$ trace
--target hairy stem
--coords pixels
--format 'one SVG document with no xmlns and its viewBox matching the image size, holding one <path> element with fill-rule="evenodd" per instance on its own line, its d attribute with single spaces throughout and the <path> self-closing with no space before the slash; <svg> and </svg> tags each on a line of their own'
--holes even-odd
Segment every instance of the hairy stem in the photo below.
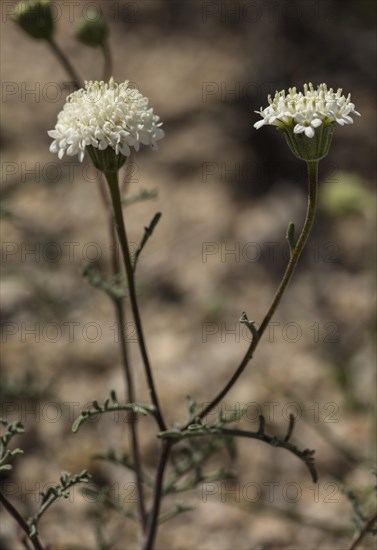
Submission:
<svg viewBox="0 0 377 550">
<path fill-rule="evenodd" d="M 306 216 L 303 228 L 296 244 L 291 251 L 291 256 L 284 274 L 273 300 L 259 328 L 254 336 L 248 349 L 240 364 L 226 385 L 217 395 L 197 416 L 197 418 L 203 418 L 213 410 L 222 400 L 230 390 L 243 372 L 250 361 L 283 296 L 296 268 L 303 249 L 311 230 L 315 215 L 317 199 L 318 177 L 318 161 L 307 162 L 308 172 L 308 202 Z M 190 423 L 189 421 L 182 429 L 186 429 Z"/>
<path fill-rule="evenodd" d="M 134 274 L 124 221 L 118 179 L 118 173 L 109 171 L 105 174 L 109 187 L 114 212 L 115 224 L 123 256 L 128 284 L 130 300 L 138 341 L 146 375 L 148 388 L 151 400 L 156 409 L 156 417 L 160 430 L 165 430 L 166 426 L 162 414 L 155 386 L 151 367 L 145 342 L 140 314 L 137 300 Z"/>
<path fill-rule="evenodd" d="M 44 550 L 44 548 L 38 536 L 39 535 L 30 536 L 30 531 L 29 527 L 27 523 L 16 509 L 5 496 L 1 491 L 0 494 L 0 501 L 9 513 L 15 520 L 21 528 L 25 533 L 30 541 L 31 541 L 33 545 L 35 550 Z"/>
</svg>

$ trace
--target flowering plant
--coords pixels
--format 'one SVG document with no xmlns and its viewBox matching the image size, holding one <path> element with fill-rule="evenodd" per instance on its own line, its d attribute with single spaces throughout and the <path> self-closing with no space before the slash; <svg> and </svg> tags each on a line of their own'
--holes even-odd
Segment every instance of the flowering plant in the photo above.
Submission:
<svg viewBox="0 0 377 550">
<path fill-rule="evenodd" d="M 256 112 L 263 118 L 253 125 L 257 130 L 265 125 L 272 125 L 285 133 L 289 146 L 295 155 L 304 160 L 318 160 L 325 157 L 328 153 L 332 138 L 333 126 L 335 122 L 342 126 L 353 123 L 352 115 L 361 115 L 355 110 L 355 106 L 351 101 L 351 95 L 344 96 L 340 88 L 335 92 L 324 83 L 320 84 L 315 91 L 313 83 L 303 85 L 304 92 L 297 92 L 296 86 L 288 89 L 288 93 L 284 90 L 275 93 L 274 98 L 268 96 L 269 106 Z"/>
<path fill-rule="evenodd" d="M 119 398 L 114 389 L 102 405 L 96 400 L 75 419 L 71 429 L 75 433 L 92 417 L 112 412 L 126 411 L 130 416 L 129 430 L 132 461 L 120 460 L 110 451 L 100 457 L 128 468 L 134 476 L 137 496 L 135 510 L 125 510 L 117 503 L 109 501 L 127 517 L 132 517 L 139 525 L 140 545 L 141 550 L 151 550 L 154 546 L 159 523 L 187 510 L 184 505 L 178 505 L 174 511 L 164 515 L 160 512 L 162 500 L 166 495 L 193 488 L 207 479 L 211 480 L 231 478 L 230 474 L 221 470 L 206 477 L 201 468 L 209 456 L 222 448 L 232 452 L 233 438 L 239 437 L 262 441 L 273 448 L 280 447 L 298 457 L 305 465 L 314 483 L 319 480 L 313 450 L 301 448 L 291 442 L 296 419 L 290 414 L 287 433 L 281 438 L 267 433 L 264 415 L 259 416 L 259 428 L 255 431 L 246 431 L 233 426 L 241 411 L 235 411 L 226 417 L 220 412 L 214 422 L 209 422 L 208 417 L 234 386 L 251 361 L 292 278 L 314 222 L 318 192 L 318 163 L 328 154 L 335 124 L 344 125 L 353 123 L 352 115 L 359 115 L 350 97 L 321 84 L 315 90 L 313 84 L 305 84 L 301 93 L 294 87 L 276 93 L 273 99 L 269 96 L 269 106 L 257 112 L 262 118 L 253 125 L 257 130 L 266 125 L 273 125 L 283 132 L 294 155 L 306 162 L 308 171 L 308 202 L 305 220 L 301 231 L 297 237 L 294 222 L 289 223 L 286 235 L 289 249 L 289 260 L 267 312 L 258 324 L 243 311 L 240 320 L 250 333 L 249 345 L 241 361 L 233 370 L 226 384 L 209 398 L 207 404 L 200 407 L 190 398 L 187 423 L 169 425 L 163 412 L 146 343 L 136 288 L 137 261 L 161 216 L 158 212 L 145 230 L 136 254 L 132 258 L 123 213 L 125 202 L 119 182 L 119 171 L 142 144 L 158 150 L 158 143 L 164 136 L 160 119 L 144 96 L 127 81 L 116 83 L 113 78 L 105 78 L 111 67 L 107 42 L 108 30 L 104 20 L 81 21 L 76 36 L 85 45 L 102 48 L 105 61 L 104 79 L 100 81 L 85 81 L 83 86 L 69 61 L 54 41 L 49 0 L 26 4 L 26 16 L 17 15 L 16 21 L 22 29 L 35 38 L 46 40 L 70 76 L 76 90 L 68 96 L 54 129 L 47 132 L 53 140 L 49 149 L 61 159 L 64 155 L 75 156 L 83 163 L 86 152 L 104 177 L 99 182 L 110 221 L 112 280 L 97 273 L 85 272 L 89 282 L 105 291 L 112 302 L 120 330 L 120 344 L 126 389 L 125 399 Z M 78 475 L 62 474 L 58 483 L 42 493 L 41 508 L 26 522 L 7 497 L 0 492 L 0 500 L 19 525 L 24 534 L 25 547 L 45 550 L 39 535 L 39 519 L 58 498 L 68 496 L 70 488 L 79 483 L 86 483 L 91 476 L 84 470 Z M 150 402 L 138 403 L 125 328 L 126 295 L 132 313 Z M 146 476 L 144 458 L 140 450 L 139 427 L 135 420 L 138 415 L 149 415 L 155 423 L 155 435 L 159 444 L 156 469 L 152 476 Z M 2 422 L 6 430 L 0 441 L 0 466 L 5 469 L 12 467 L 7 462 L 21 450 L 11 451 L 7 448 L 12 437 L 23 432 L 22 424 Z M 184 463 L 177 462 L 176 445 L 184 440 L 187 444 Z M 43 7 L 42 18 L 35 29 L 35 6 Z M 116 284 L 125 273 L 127 286 Z M 173 471 L 172 477 L 165 481 L 168 468 Z M 120 260 L 116 250 L 119 241 L 122 255 Z"/>
<path fill-rule="evenodd" d="M 108 83 L 88 81 L 84 87 L 68 96 L 63 109 L 59 114 L 55 129 L 48 132 L 49 136 L 54 139 L 50 147 L 50 151 L 58 154 L 60 159 L 66 154 L 70 156 L 78 155 L 79 161 L 83 161 L 86 148 L 91 146 L 102 151 L 109 147 L 113 149 L 116 155 L 120 154 L 127 157 L 131 154 L 131 147 L 138 152 L 140 144 L 149 145 L 157 151 L 157 143 L 164 135 L 159 118 L 148 105 L 148 100 L 137 89 L 130 87 L 128 80 L 118 85 L 112 77 Z"/>
<path fill-rule="evenodd" d="M 298 92 L 296 87 L 289 88 L 287 93 L 283 90 L 275 93 L 274 98 L 268 96 L 269 106 L 256 112 L 262 116 L 262 120 L 255 122 L 254 127 L 258 129 L 265 125 L 274 125 L 281 129 L 285 127 L 292 127 L 295 134 L 305 133 L 308 138 L 314 138 L 315 130 L 322 125 L 328 126 L 335 122 L 342 126 L 353 123 L 352 114 L 361 115 L 355 110 L 355 106 L 351 101 L 351 93 L 346 98 L 342 93 L 341 87 L 335 92 L 324 83 L 317 86 L 315 91 L 313 83 L 303 85 L 304 92 Z"/>
</svg>

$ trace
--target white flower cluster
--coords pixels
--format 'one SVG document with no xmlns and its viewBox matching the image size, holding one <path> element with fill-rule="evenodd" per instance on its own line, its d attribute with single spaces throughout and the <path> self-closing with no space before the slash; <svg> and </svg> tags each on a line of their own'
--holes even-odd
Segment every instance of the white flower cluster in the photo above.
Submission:
<svg viewBox="0 0 377 550">
<path fill-rule="evenodd" d="M 78 154 L 81 163 L 85 154 L 85 148 L 90 145 L 101 150 L 111 147 L 118 156 L 119 152 L 126 157 L 131 153 L 130 146 L 138 152 L 140 144 L 150 145 L 153 149 L 157 149 L 157 141 L 164 136 L 159 117 L 153 113 L 153 109 L 148 107 L 148 99 L 141 94 L 137 89 L 130 87 L 128 80 L 118 85 L 111 78 L 109 83 L 94 81 L 85 82 L 85 88 L 76 91 L 69 95 L 63 109 L 59 114 L 55 129 L 47 132 L 54 140 L 50 147 L 50 151 L 58 154 L 60 159 L 65 154 L 72 156 Z"/>
<path fill-rule="evenodd" d="M 315 91 L 312 83 L 304 84 L 304 93 L 297 91 L 296 87 L 289 88 L 288 93 L 284 91 L 276 92 L 274 98 L 268 95 L 269 106 L 264 109 L 261 107 L 260 111 L 254 111 L 263 117 L 253 125 L 257 129 L 265 125 L 274 125 L 281 128 L 294 126 L 293 130 L 295 134 L 305 133 L 308 138 L 313 138 L 315 134 L 315 129 L 323 124 L 327 126 L 335 122 L 341 125 L 348 124 L 352 124 L 353 120 L 350 115 L 361 115 L 355 110 L 355 106 L 351 101 L 350 93 L 346 98 L 342 93 L 340 87 L 335 93 L 332 88 L 328 89 L 326 84 L 320 84 Z"/>
</svg>

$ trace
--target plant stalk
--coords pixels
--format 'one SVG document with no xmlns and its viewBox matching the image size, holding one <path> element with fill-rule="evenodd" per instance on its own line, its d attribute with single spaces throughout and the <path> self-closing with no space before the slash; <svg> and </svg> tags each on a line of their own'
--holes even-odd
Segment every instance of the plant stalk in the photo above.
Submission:
<svg viewBox="0 0 377 550">
<path fill-rule="evenodd" d="M 172 444 L 170 441 L 164 441 L 161 453 L 156 477 L 152 509 L 149 516 L 148 524 L 146 536 L 141 546 L 142 550 L 152 550 L 153 548 L 158 526 L 158 521 L 161 499 L 163 495 L 163 480 L 166 466 L 167 466 L 169 456 Z"/>
<path fill-rule="evenodd" d="M 308 200 L 306 216 L 303 228 L 296 244 L 291 252 L 291 256 L 282 279 L 271 304 L 257 332 L 253 337 L 250 345 L 240 364 L 230 379 L 222 390 L 217 395 L 196 417 L 202 419 L 208 414 L 218 405 L 230 390 L 243 372 L 250 361 L 261 339 L 273 316 L 295 271 L 300 257 L 313 225 L 316 210 L 318 187 L 318 161 L 307 162 L 308 174 Z M 189 421 L 181 430 L 185 430 L 190 425 Z"/>
<path fill-rule="evenodd" d="M 121 356 L 126 382 L 127 402 L 132 403 L 136 401 L 133 378 L 128 353 L 126 337 L 126 321 L 124 304 L 122 298 L 114 299 L 112 301 L 114 305 L 117 322 L 119 327 Z M 138 499 L 139 514 L 142 532 L 144 533 L 146 528 L 146 517 L 143 482 L 143 475 L 141 462 L 139 442 L 138 437 L 136 420 L 138 416 L 134 413 L 130 413 L 129 417 L 130 421 L 131 449 L 135 471 Z M 109 231 L 111 243 L 112 257 L 112 272 L 114 276 L 120 272 L 120 266 L 119 257 L 117 249 L 117 238 L 112 216 L 109 210 L 109 203 L 101 180 L 99 182 L 100 193 L 102 201 L 106 210 L 110 213 L 109 220 Z"/>
<path fill-rule="evenodd" d="M 77 90 L 81 88 L 80 79 L 74 68 L 65 54 L 55 41 L 51 38 L 50 40 L 47 40 L 47 42 L 52 51 L 59 61 L 69 76 L 74 87 Z"/>
<path fill-rule="evenodd" d="M 105 40 L 101 46 L 101 48 L 103 55 L 104 59 L 103 78 L 104 81 L 108 81 L 112 75 L 113 66 L 111 50 L 109 46 L 109 44 L 107 40 Z"/>
<path fill-rule="evenodd" d="M 365 537 L 373 526 L 377 521 L 377 513 L 375 513 L 365 522 L 359 534 L 356 538 L 351 545 L 348 550 L 356 550 L 356 549 L 360 544 Z"/>
<path fill-rule="evenodd" d="M 162 414 L 155 386 L 144 337 L 141 319 L 137 300 L 134 274 L 124 221 L 118 179 L 118 173 L 115 171 L 109 171 L 105 173 L 110 192 L 114 213 L 115 224 L 123 256 L 128 284 L 130 300 L 139 346 L 144 366 L 150 398 L 156 410 L 156 418 L 161 431 L 165 430 L 166 426 Z"/>
<path fill-rule="evenodd" d="M 11 503 L 5 496 L 1 491 L 0 494 L 0 501 L 9 513 L 15 520 L 24 532 L 33 545 L 35 550 L 44 550 L 44 548 L 38 536 L 39 535 L 30 536 L 30 531 L 29 527 L 27 523 L 16 509 Z"/>
</svg>

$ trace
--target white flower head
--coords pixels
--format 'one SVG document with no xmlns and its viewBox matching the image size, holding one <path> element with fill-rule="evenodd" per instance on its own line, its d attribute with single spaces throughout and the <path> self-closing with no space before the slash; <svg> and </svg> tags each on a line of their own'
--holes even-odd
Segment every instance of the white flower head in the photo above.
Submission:
<svg viewBox="0 0 377 550">
<path fill-rule="evenodd" d="M 351 101 L 350 93 L 346 98 L 342 93 L 341 87 L 335 92 L 332 88 L 328 88 L 326 84 L 322 83 L 315 90 L 313 85 L 310 83 L 303 86 L 304 92 L 297 92 L 296 87 L 289 88 L 287 94 L 284 90 L 275 93 L 274 99 L 268 96 L 269 106 L 256 112 L 263 118 L 253 125 L 257 129 L 265 125 L 273 125 L 283 130 L 288 127 L 293 129 L 294 134 L 304 133 L 306 137 L 313 138 L 319 126 L 328 126 L 336 122 L 341 125 L 354 123 L 351 115 L 361 115 L 355 110 L 355 106 Z"/>
<path fill-rule="evenodd" d="M 63 109 L 59 114 L 55 129 L 48 131 L 48 135 L 54 139 L 50 147 L 50 151 L 58 154 L 60 160 L 65 154 L 72 156 L 77 154 L 81 163 L 85 154 L 86 147 L 90 146 L 101 151 L 109 147 L 118 155 L 130 156 L 132 146 L 137 152 L 141 144 L 150 145 L 154 150 L 158 148 L 157 143 L 164 135 L 159 118 L 148 105 L 148 99 L 141 94 L 136 88 L 130 87 L 128 81 L 118 84 L 111 78 L 109 83 L 94 81 L 85 82 L 85 87 L 68 95 Z"/>
</svg>

